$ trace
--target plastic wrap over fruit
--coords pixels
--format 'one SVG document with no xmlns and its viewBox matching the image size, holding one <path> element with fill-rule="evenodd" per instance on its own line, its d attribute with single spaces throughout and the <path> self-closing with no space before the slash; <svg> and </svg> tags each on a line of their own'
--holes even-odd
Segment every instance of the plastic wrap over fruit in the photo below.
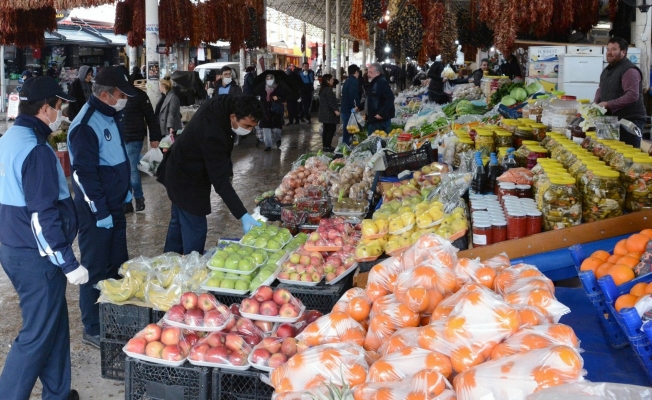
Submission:
<svg viewBox="0 0 652 400">
<path fill-rule="evenodd" d="M 354 400 L 365 400 L 388 399 L 394 400 L 405 399 L 435 399 L 440 400 L 449 398 L 451 391 L 452 387 L 446 378 L 441 374 L 435 370 L 423 369 L 415 374 L 407 377 L 401 381 L 378 382 L 369 382 L 356 386 L 353 390 L 353 396 Z M 443 393 L 444 397 L 440 397 Z"/>
<path fill-rule="evenodd" d="M 652 388 L 643 386 L 639 386 L 626 384 L 583 381 L 561 385 L 540 390 L 528 396 L 526 400 L 549 400 L 566 399 L 568 398 L 575 399 L 623 400 L 621 399 L 636 400 L 643 400 L 652 398 Z"/>
<path fill-rule="evenodd" d="M 398 352 L 392 353 L 382 357 L 371 364 L 368 373 L 367 382 L 383 382 L 400 381 L 425 369 L 435 371 L 447 378 L 451 377 L 453 370 L 450 359 L 445 355 L 438 352 L 416 347 L 407 347 Z"/>
<path fill-rule="evenodd" d="M 420 347 L 440 352 L 450 357 L 455 372 L 460 373 L 488 359 L 494 347 L 519 329 L 520 321 L 517 309 L 508 304 L 499 296 L 480 284 L 468 284 L 452 297 L 457 297 L 457 302 L 448 317 L 434 321 L 420 330 L 419 343 Z"/>
<path fill-rule="evenodd" d="M 379 298 L 387 295 L 393 292 L 398 275 L 406 269 L 403 264 L 397 257 L 390 257 L 373 266 L 369 273 L 366 290 L 367 296 L 372 302 Z"/>
<path fill-rule="evenodd" d="M 236 332 L 211 332 L 205 337 L 199 340 L 191 349 L 188 358 L 193 361 L 209 363 L 217 367 L 222 366 L 226 366 L 243 367 L 248 365 L 248 357 L 253 347 L 245 341 L 244 337 Z"/>
<path fill-rule="evenodd" d="M 339 343 L 335 344 L 328 344 L 314 347 L 292 357 L 283 365 L 272 371 L 270 375 L 270 381 L 277 394 L 288 392 L 308 390 L 329 383 L 340 387 L 344 386 L 353 387 L 366 382 L 369 367 L 366 354 L 363 348 L 352 343 Z"/>
<path fill-rule="evenodd" d="M 385 341 L 377 351 L 378 354 L 382 357 L 402 350 L 409 347 L 418 347 L 419 345 L 418 341 L 419 333 L 422 328 L 416 327 L 410 327 L 406 328 L 402 328 L 396 331 L 389 339 Z"/>
<path fill-rule="evenodd" d="M 406 269 L 412 268 L 430 261 L 438 263 L 442 266 L 452 269 L 457 262 L 457 255 L 458 249 L 453 246 L 449 241 L 435 234 L 427 234 L 420 237 L 408 250 L 404 252 L 400 258 Z"/>
<path fill-rule="evenodd" d="M 239 311 L 244 314 L 256 314 L 268 317 L 300 318 L 303 314 L 305 308 L 302 302 L 298 298 L 293 296 L 290 291 L 284 288 L 272 288 L 269 286 L 263 285 L 258 287 L 254 293 L 249 297 L 242 300 Z"/>
<path fill-rule="evenodd" d="M 344 312 L 333 312 L 321 317 L 307 326 L 296 338 L 311 347 L 318 346 L 323 344 L 343 342 L 346 343 L 351 343 L 362 346 L 366 332 L 363 326 Z"/>
<path fill-rule="evenodd" d="M 297 339 L 290 337 L 282 338 L 271 336 L 263 339 L 259 344 L 255 346 L 249 358 L 250 362 L 255 365 L 271 368 L 277 368 L 286 363 L 288 359 L 297 354 Z"/>
<path fill-rule="evenodd" d="M 147 281 L 144 292 L 145 296 L 145 300 L 155 307 L 152 307 L 164 311 L 168 311 L 177 301 L 184 291 L 183 283 L 183 279 L 177 278 L 178 283 L 174 283 L 165 288 L 162 287 L 152 281 Z"/>
<path fill-rule="evenodd" d="M 211 328 L 203 330 L 217 330 L 222 329 L 230 323 L 234 317 L 228 306 L 221 304 L 211 293 L 203 293 L 199 294 L 192 292 L 186 292 L 180 296 L 179 300 L 172 305 L 164 316 L 164 320 L 174 324 L 178 324 L 184 327 L 193 328 Z"/>
<path fill-rule="evenodd" d="M 316 231 L 310 234 L 305 246 L 306 250 L 311 251 L 336 251 L 341 249 L 348 238 L 348 235 L 353 232 L 353 227 L 342 218 L 335 217 L 333 218 L 325 218 L 321 220 Z"/>
<path fill-rule="evenodd" d="M 540 272 L 536 266 L 527 264 L 518 264 L 511 267 L 503 269 L 496 277 L 494 284 L 494 290 L 498 293 L 503 295 L 512 291 L 512 287 L 521 281 L 521 279 L 531 277 L 538 277 L 545 278 L 545 276 Z M 554 283 L 553 285 L 552 291 L 554 294 Z"/>
<path fill-rule="evenodd" d="M 300 245 L 281 265 L 281 271 L 278 275 L 279 279 L 307 282 L 317 282 L 321 281 L 325 273 L 324 266 L 324 259 L 322 255 L 319 251 L 310 251 L 306 250 L 304 245 Z"/>
<path fill-rule="evenodd" d="M 460 283 L 463 284 L 470 282 L 478 283 L 483 285 L 490 289 L 493 289 L 495 277 L 496 277 L 497 273 L 496 269 L 489 264 L 481 263 L 479 259 L 460 258 L 455 267 L 455 272 Z"/>
<path fill-rule="evenodd" d="M 123 350 L 134 357 L 141 356 L 151 357 L 150 361 L 156 362 L 156 360 L 178 362 L 187 358 L 190 348 L 200 339 L 197 335 L 191 332 L 184 335 L 182 328 L 170 326 L 160 321 L 158 324 L 151 323 L 139 332 L 131 339 L 127 343 Z"/>
<path fill-rule="evenodd" d="M 140 271 L 146 275 L 148 270 L 152 268 L 150 259 L 142 256 L 129 260 L 122 264 L 118 272 L 120 276 L 125 276 L 127 271 Z"/>
<path fill-rule="evenodd" d="M 522 399 L 539 390 L 564 384 L 583 381 L 583 360 L 575 349 L 565 346 L 556 346 L 551 348 L 538 349 L 522 354 L 518 354 L 492 361 L 487 362 L 473 368 L 455 377 L 453 384 L 456 390 L 459 400 L 474 400 L 486 398 L 503 399 Z"/>
<path fill-rule="evenodd" d="M 421 313 L 432 313 L 443 298 L 453 293 L 457 288 L 457 284 L 456 277 L 452 269 L 443 266 L 437 261 L 429 260 L 415 267 L 402 272 L 398 276 L 395 287 L 394 293 L 398 301 L 407 306 L 410 310 Z"/>
<path fill-rule="evenodd" d="M 356 321 L 362 323 L 363 321 L 367 321 L 370 313 L 372 301 L 368 298 L 364 289 L 357 287 L 355 287 L 348 290 L 344 294 L 333 307 L 332 312 L 343 312 L 347 314 Z"/>
<path fill-rule="evenodd" d="M 100 301 L 104 301 L 119 304 L 129 300 L 137 294 L 140 288 L 142 283 L 139 279 L 135 279 L 132 275 L 135 271 L 126 271 L 124 277 L 121 279 L 109 279 L 101 281 L 97 284 L 97 288 L 101 291 Z"/>
<path fill-rule="evenodd" d="M 208 277 L 209 270 L 206 266 L 211 257 L 209 256 L 210 252 L 206 255 L 202 257 L 198 252 L 194 251 L 189 254 L 184 256 L 181 261 L 181 273 L 185 275 L 186 279 L 186 290 L 194 291 L 198 289 L 203 281 Z"/>
<path fill-rule="evenodd" d="M 383 343 L 393 335 L 398 330 L 402 328 L 419 326 L 420 320 L 419 313 L 411 310 L 405 305 L 398 302 L 395 295 L 388 295 L 374 301 L 371 310 L 369 328 L 364 343 L 365 349 L 375 351 L 379 349 Z"/>
<path fill-rule="evenodd" d="M 568 346 L 580 351 L 580 342 L 572 328 L 563 324 L 551 324 L 525 328 L 521 329 L 516 333 L 494 348 L 491 354 L 491 359 L 494 360 L 520 353 L 524 353 L 532 350 L 560 345 Z"/>
</svg>

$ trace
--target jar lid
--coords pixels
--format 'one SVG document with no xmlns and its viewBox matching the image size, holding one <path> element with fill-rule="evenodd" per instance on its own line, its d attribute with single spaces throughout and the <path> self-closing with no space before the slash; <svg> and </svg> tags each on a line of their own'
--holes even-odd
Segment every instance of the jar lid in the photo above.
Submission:
<svg viewBox="0 0 652 400">
<path fill-rule="evenodd" d="M 491 222 L 474 222 L 473 225 L 476 228 L 482 228 L 484 229 L 491 228 Z"/>
<path fill-rule="evenodd" d="M 619 178 L 620 174 L 617 171 L 605 168 L 598 168 L 600 169 L 595 169 L 593 172 L 595 176 L 607 178 Z"/>
<path fill-rule="evenodd" d="M 547 125 L 540 123 L 534 123 L 530 125 L 534 128 L 547 128 Z"/>
<path fill-rule="evenodd" d="M 523 184 L 521 185 L 516 185 L 516 189 L 526 190 L 531 189 L 531 185 Z"/>
<path fill-rule="evenodd" d="M 633 156 L 633 162 L 636 163 L 641 163 L 645 164 L 652 163 L 652 158 L 642 153 L 643 154 L 639 155 Z"/>
<path fill-rule="evenodd" d="M 523 211 L 517 210 L 513 210 L 515 211 L 508 211 L 508 215 L 512 217 L 525 217 L 526 215 Z"/>
<path fill-rule="evenodd" d="M 526 103 L 530 104 L 534 104 L 536 101 L 536 99 L 530 99 L 526 101 L 528 102 Z"/>
<path fill-rule="evenodd" d="M 534 217 L 540 217 L 542 216 L 542 212 L 537 210 L 527 211 L 527 216 Z"/>
<path fill-rule="evenodd" d="M 492 200 L 497 200 L 498 196 L 494 194 L 490 194 L 488 195 L 484 195 L 485 199 Z"/>
<path fill-rule="evenodd" d="M 588 99 L 580 99 L 577 101 L 581 104 L 589 104 L 592 102 Z"/>
<path fill-rule="evenodd" d="M 493 136 L 493 132 L 487 130 L 483 130 L 483 131 L 478 130 L 477 132 L 479 136 L 484 136 L 491 137 Z"/>
<path fill-rule="evenodd" d="M 560 175 L 550 176 L 550 181 L 552 184 L 561 185 L 572 185 L 576 184 L 576 180 L 574 178 L 567 176 Z"/>
<path fill-rule="evenodd" d="M 531 127 L 527 126 L 519 126 L 517 129 L 520 131 L 531 132 L 534 130 Z"/>
<path fill-rule="evenodd" d="M 503 227 L 507 225 L 507 221 L 505 220 L 501 220 L 499 221 L 492 221 L 492 226 Z"/>
<path fill-rule="evenodd" d="M 517 186 L 513 183 L 509 182 L 500 182 L 499 185 L 500 188 L 507 189 L 513 189 Z M 507 196 L 503 196 L 503 200 L 505 197 Z"/>
<path fill-rule="evenodd" d="M 529 148 L 532 152 L 540 153 L 544 153 L 547 154 L 548 152 L 548 150 L 543 147 L 539 146 L 533 146 Z"/>
<path fill-rule="evenodd" d="M 512 135 L 512 133 L 508 131 L 498 131 L 496 132 L 497 136 L 504 137 L 511 137 Z"/>
</svg>

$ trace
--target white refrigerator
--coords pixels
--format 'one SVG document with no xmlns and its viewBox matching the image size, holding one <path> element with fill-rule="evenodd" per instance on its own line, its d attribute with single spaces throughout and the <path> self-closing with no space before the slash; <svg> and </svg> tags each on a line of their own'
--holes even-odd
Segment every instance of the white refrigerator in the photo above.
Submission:
<svg viewBox="0 0 652 400">
<path fill-rule="evenodd" d="M 596 92 L 599 86 L 600 76 L 603 69 L 603 54 L 566 54 L 560 55 L 559 76 L 559 90 L 564 92 L 570 96 L 574 96 L 578 99 L 586 99 L 593 101 Z"/>
</svg>

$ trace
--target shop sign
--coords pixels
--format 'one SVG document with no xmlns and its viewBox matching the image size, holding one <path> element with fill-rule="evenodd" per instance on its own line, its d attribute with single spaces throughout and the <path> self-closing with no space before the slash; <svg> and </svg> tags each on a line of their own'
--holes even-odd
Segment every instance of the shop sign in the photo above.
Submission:
<svg viewBox="0 0 652 400">
<path fill-rule="evenodd" d="M 155 33 L 159 34 L 159 25 L 157 24 L 146 24 L 146 32 Z"/>
<path fill-rule="evenodd" d="M 14 92 L 9 95 L 8 99 L 7 118 L 10 119 L 16 119 L 18 115 L 19 102 L 20 102 L 18 94 Z"/>
<path fill-rule="evenodd" d="M 57 10 L 56 13 L 55 17 L 57 22 L 62 20 L 69 16 L 70 12 L 69 10 Z"/>
</svg>

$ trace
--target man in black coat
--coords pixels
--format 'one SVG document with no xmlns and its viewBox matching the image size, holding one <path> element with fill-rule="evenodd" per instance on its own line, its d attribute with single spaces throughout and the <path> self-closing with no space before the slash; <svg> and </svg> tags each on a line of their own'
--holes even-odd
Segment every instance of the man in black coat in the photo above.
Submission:
<svg viewBox="0 0 652 400">
<path fill-rule="evenodd" d="M 125 145 L 131 168 L 131 185 L 136 205 L 136 211 L 141 211 L 145 209 L 145 204 L 139 170 L 137 168 L 139 162 L 144 140 L 147 136 L 148 128 L 150 137 L 150 146 L 154 148 L 158 147 L 159 142 L 162 138 L 160 128 L 148 95 L 143 91 L 137 88 L 134 88 L 137 93 L 135 97 L 129 98 L 124 109 L 121 121 L 123 126 L 123 130 Z M 125 213 L 134 212 L 133 203 L 129 202 L 124 204 L 123 209 Z"/>
<path fill-rule="evenodd" d="M 369 135 L 375 131 L 379 130 L 390 133 L 391 119 L 395 117 L 394 96 L 390 86 L 383 74 L 381 63 L 372 63 L 368 69 L 368 75 L 371 80 L 369 86 L 366 103 L 368 127 Z"/>
<path fill-rule="evenodd" d="M 304 62 L 302 66 L 302 70 L 298 73 L 303 82 L 303 86 L 301 90 L 301 109 L 299 115 L 299 120 L 304 121 L 309 124 L 310 122 L 311 115 L 310 115 L 314 91 L 314 84 L 315 78 L 314 71 L 310 70 L 308 62 Z"/>
<path fill-rule="evenodd" d="M 441 60 L 441 56 L 437 56 L 434 63 L 433 63 L 428 71 L 427 76 L 430 80 L 429 84 L 428 89 L 429 100 L 438 104 L 445 104 L 449 102 L 449 97 L 444 91 L 444 80 L 441 75 L 444 69 L 444 66 Z"/>
<path fill-rule="evenodd" d="M 233 174 L 231 158 L 233 147 L 233 134 L 247 135 L 264 116 L 261 102 L 253 95 L 231 96 L 214 96 L 203 103 L 165 155 L 158 171 L 158 181 L 166 187 L 168 196 L 172 202 L 171 219 L 168 229 L 164 251 L 188 254 L 193 251 L 203 254 L 207 233 L 207 215 L 211 213 L 210 195 L 212 185 L 223 200 L 235 218 L 241 220 L 245 234 L 253 225 L 260 225 L 249 214 L 231 184 L 230 179 Z"/>
</svg>

